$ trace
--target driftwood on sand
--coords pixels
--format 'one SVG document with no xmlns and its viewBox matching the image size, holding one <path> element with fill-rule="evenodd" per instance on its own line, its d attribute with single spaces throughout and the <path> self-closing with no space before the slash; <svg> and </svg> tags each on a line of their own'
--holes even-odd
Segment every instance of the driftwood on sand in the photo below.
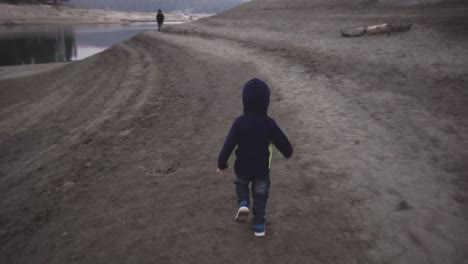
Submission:
<svg viewBox="0 0 468 264">
<path fill-rule="evenodd" d="M 390 34 L 393 32 L 405 32 L 410 30 L 412 26 L 412 24 L 408 23 L 383 23 L 385 24 L 381 24 L 369 26 L 365 26 L 357 28 L 346 30 L 341 30 L 341 33 L 343 37 L 357 37 L 367 35 L 386 34 Z"/>
</svg>

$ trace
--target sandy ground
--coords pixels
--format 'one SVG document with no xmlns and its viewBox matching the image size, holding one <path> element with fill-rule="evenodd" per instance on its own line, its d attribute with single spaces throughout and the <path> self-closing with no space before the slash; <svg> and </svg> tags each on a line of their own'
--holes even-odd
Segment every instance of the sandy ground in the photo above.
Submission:
<svg viewBox="0 0 468 264">
<path fill-rule="evenodd" d="M 354 4 L 350 1 L 257 0 L 220 15 L 188 24 L 169 28 L 169 34 L 145 33 L 90 58 L 35 75 L 0 80 L 0 263 L 411 263 L 466 263 L 468 259 L 467 173 L 468 169 L 468 66 L 467 25 L 468 3 L 405 7 L 384 7 L 374 4 Z M 285 162 L 277 152 L 273 160 L 271 196 L 268 207 L 267 238 L 255 240 L 248 224 L 234 224 L 235 202 L 232 171 L 222 177 L 214 174 L 217 155 L 233 119 L 241 113 L 241 86 L 251 77 L 265 78 L 272 88 L 271 114 L 289 136 L 295 148 L 294 158 Z M 406 33 L 349 39 L 340 37 L 339 28 L 395 21 L 414 22 L 413 30 Z"/>
<path fill-rule="evenodd" d="M 100 23 L 126 23 L 134 21 L 155 21 L 156 13 L 122 12 L 108 10 L 71 8 L 66 6 L 56 7 L 48 5 L 13 5 L 0 3 L 0 24 L 8 20 L 13 21 L 17 24 L 55 24 Z M 187 22 L 196 20 L 211 15 L 207 14 L 195 14 L 173 13 L 165 14 L 166 21 L 177 22 Z"/>
</svg>

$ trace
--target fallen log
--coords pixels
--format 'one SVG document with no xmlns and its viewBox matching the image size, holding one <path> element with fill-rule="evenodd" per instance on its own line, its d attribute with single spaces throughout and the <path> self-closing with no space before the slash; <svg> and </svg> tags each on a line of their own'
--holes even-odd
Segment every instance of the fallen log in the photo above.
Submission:
<svg viewBox="0 0 468 264">
<path fill-rule="evenodd" d="M 386 34 L 390 35 L 393 32 L 405 32 L 410 30 L 412 26 L 412 24 L 406 23 L 383 23 L 385 24 L 381 24 L 356 28 L 347 30 L 341 30 L 341 33 L 343 37 L 357 37 L 367 35 Z"/>
</svg>

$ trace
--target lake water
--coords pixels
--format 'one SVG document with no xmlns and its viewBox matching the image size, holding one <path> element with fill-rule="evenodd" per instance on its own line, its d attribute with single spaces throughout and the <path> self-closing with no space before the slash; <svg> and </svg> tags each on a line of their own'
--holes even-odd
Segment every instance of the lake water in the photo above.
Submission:
<svg viewBox="0 0 468 264">
<path fill-rule="evenodd" d="M 156 23 L 137 23 L 125 25 L 83 25 L 79 26 L 35 25 L 27 25 L 10 27 L 0 26 L 0 66 L 43 63 L 62 62 L 67 62 L 80 60 L 100 52 L 120 42 L 130 38 L 140 33 L 148 31 L 154 31 L 158 28 Z"/>
</svg>

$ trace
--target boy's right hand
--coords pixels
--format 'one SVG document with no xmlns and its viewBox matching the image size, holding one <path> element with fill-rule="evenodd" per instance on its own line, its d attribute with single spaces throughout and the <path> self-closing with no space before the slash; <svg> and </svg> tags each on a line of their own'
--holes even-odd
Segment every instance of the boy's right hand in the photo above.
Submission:
<svg viewBox="0 0 468 264">
<path fill-rule="evenodd" d="M 216 173 L 219 175 L 223 174 L 224 172 L 224 170 L 222 170 L 218 168 L 217 167 Z"/>
</svg>

